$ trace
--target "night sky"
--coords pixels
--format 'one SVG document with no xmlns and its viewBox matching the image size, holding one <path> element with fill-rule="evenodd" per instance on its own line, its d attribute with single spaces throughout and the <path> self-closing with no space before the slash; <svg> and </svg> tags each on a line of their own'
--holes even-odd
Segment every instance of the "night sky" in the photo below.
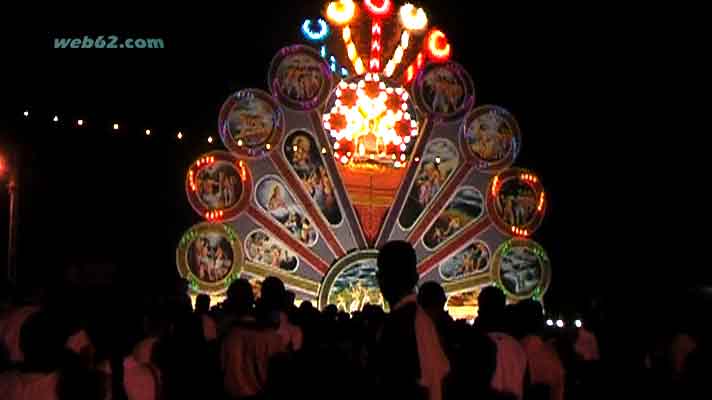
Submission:
<svg viewBox="0 0 712 400">
<path fill-rule="evenodd" d="M 187 165 L 204 152 L 222 147 L 217 134 L 217 112 L 228 95 L 242 88 L 266 88 L 267 66 L 278 48 L 300 42 L 299 25 L 304 19 L 318 16 L 323 1 L 257 1 L 250 10 L 223 9 L 150 13 L 144 9 L 75 21 L 57 18 L 51 26 L 21 28 L 4 35 L 0 95 L 0 152 L 19 154 L 21 173 L 19 264 L 26 278 L 36 280 L 71 263 L 114 263 L 135 280 L 155 283 L 175 274 L 175 247 L 184 230 L 200 220 L 184 197 L 184 178 Z M 464 65 L 475 81 L 478 104 L 497 104 L 513 112 L 523 131 L 523 149 L 515 165 L 538 172 L 549 194 L 548 216 L 534 238 L 546 248 L 553 264 L 553 282 L 548 299 L 552 304 L 579 304 L 595 295 L 617 292 L 633 296 L 709 281 L 709 273 L 683 260 L 684 235 L 664 224 L 672 223 L 670 208 L 675 194 L 667 191 L 673 172 L 660 166 L 660 157 L 649 147 L 664 127 L 643 122 L 665 108 L 647 108 L 647 102 L 656 101 L 642 91 L 657 75 L 635 63 L 652 44 L 627 29 L 627 20 L 615 13 L 508 2 L 464 8 L 465 1 L 417 1 L 429 11 L 430 21 L 446 33 L 453 45 L 454 60 Z M 163 37 L 167 49 L 52 50 L 54 37 L 84 36 Z M 0 195 L 0 242 L 5 243 L 7 195 Z M 88 124 L 81 130 L 71 126 L 80 117 Z M 32 118 L 24 122 L 21 111 L 29 107 Z M 110 130 L 114 120 L 121 124 L 120 134 Z M 62 119 L 57 127 L 50 122 L 54 112 Z M 180 129 L 187 137 L 180 143 L 174 137 Z M 211 147 L 205 140 L 210 133 L 217 139 Z M 146 128 L 154 130 L 150 138 L 143 135 Z"/>
</svg>

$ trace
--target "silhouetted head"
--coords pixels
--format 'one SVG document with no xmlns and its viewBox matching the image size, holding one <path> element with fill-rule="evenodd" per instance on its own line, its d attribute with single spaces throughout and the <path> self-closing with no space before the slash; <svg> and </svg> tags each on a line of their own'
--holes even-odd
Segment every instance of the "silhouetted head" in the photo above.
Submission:
<svg viewBox="0 0 712 400">
<path fill-rule="evenodd" d="M 301 311 L 310 311 L 314 309 L 313 304 L 309 301 L 308 300 L 302 302 L 299 307 Z"/>
<path fill-rule="evenodd" d="M 476 322 L 476 327 L 481 330 L 486 332 L 497 331 L 504 331 L 505 323 L 505 318 L 504 313 L 506 305 L 506 297 L 500 288 L 493 286 L 483 288 L 478 296 L 478 316 Z"/>
<path fill-rule="evenodd" d="M 544 327 L 544 317 L 542 305 L 537 301 L 531 299 L 527 299 L 517 304 L 517 313 L 519 322 L 521 325 L 521 333 L 524 335 L 535 334 Z"/>
<path fill-rule="evenodd" d="M 506 298 L 502 290 L 495 286 L 488 286 L 481 291 L 478 297 L 478 305 L 479 309 L 478 314 L 484 316 L 501 317 L 501 315 L 504 311 L 506 304 Z"/>
<path fill-rule="evenodd" d="M 238 279 L 229 286 L 227 293 L 226 307 L 229 311 L 237 314 L 238 315 L 243 315 L 248 313 L 252 310 L 254 303 L 254 295 L 252 287 L 247 279 Z"/>
<path fill-rule="evenodd" d="M 47 311 L 39 311 L 29 317 L 23 325 L 20 332 L 20 348 L 23 352 L 25 365 L 32 370 L 42 372 L 50 372 L 58 369 L 61 364 L 66 351 L 65 346 L 67 338 L 62 331 L 60 321 Z"/>
<path fill-rule="evenodd" d="M 262 283 L 260 300 L 262 307 L 270 311 L 282 310 L 285 308 L 286 298 L 286 291 L 283 283 L 279 278 L 273 277 L 267 277 Z"/>
<path fill-rule="evenodd" d="M 427 310 L 434 310 L 443 311 L 447 298 L 444 290 L 440 284 L 434 281 L 429 281 L 420 286 L 418 294 L 418 302 L 420 306 Z"/>
<path fill-rule="evenodd" d="M 329 304 L 324 308 L 323 313 L 324 317 L 328 320 L 335 320 L 338 312 L 338 308 L 333 304 Z"/>
<path fill-rule="evenodd" d="M 197 313 L 208 313 L 210 308 L 211 300 L 210 296 L 206 294 L 199 294 L 196 299 L 195 308 Z"/>
<path fill-rule="evenodd" d="M 386 301 L 393 306 L 405 297 L 412 293 L 419 278 L 416 267 L 417 261 L 415 251 L 410 243 L 403 241 L 393 241 L 386 244 L 380 249 L 377 260 L 378 269 L 377 276 L 381 291 Z"/>
</svg>

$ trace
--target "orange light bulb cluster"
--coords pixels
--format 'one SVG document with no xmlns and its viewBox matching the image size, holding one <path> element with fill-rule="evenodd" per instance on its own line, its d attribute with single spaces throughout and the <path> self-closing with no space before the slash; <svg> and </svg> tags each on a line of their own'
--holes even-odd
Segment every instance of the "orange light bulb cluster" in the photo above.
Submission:
<svg viewBox="0 0 712 400">
<path fill-rule="evenodd" d="M 540 212 L 543 210 L 545 199 L 545 194 L 543 191 L 540 195 L 539 202 L 537 207 L 537 211 Z"/>
<path fill-rule="evenodd" d="M 393 4 L 391 0 L 365 0 L 364 5 L 368 13 L 375 18 L 385 18 L 391 13 Z"/>
<path fill-rule="evenodd" d="M 520 174 L 520 179 L 527 182 L 536 183 L 538 182 L 538 178 L 534 175 L 533 174 L 523 173 L 524 174 Z"/>
<path fill-rule="evenodd" d="M 496 196 L 499 189 L 498 185 L 499 183 L 499 176 L 495 176 L 492 185 L 492 190 L 491 188 L 492 194 L 492 196 Z"/>
<path fill-rule="evenodd" d="M 213 164 L 215 162 L 215 158 L 212 156 L 205 156 L 207 157 L 203 157 L 197 161 L 196 162 L 196 167 L 199 168 L 202 166 L 207 165 Z"/>
<path fill-rule="evenodd" d="M 527 237 L 530 233 L 528 230 L 519 228 L 513 226 L 511 229 L 512 233 L 517 236 Z"/>
<path fill-rule="evenodd" d="M 426 40 L 427 48 L 430 59 L 436 62 L 443 62 L 449 60 L 451 53 L 451 47 L 445 34 L 441 31 L 437 29 L 433 29 L 428 33 Z"/>
<path fill-rule="evenodd" d="M 334 157 L 342 163 L 375 161 L 399 167 L 404 165 L 407 157 L 406 152 L 418 134 L 418 122 L 409 112 L 409 95 L 403 87 L 393 88 L 382 82 L 378 74 L 369 73 L 357 82 L 341 81 L 335 91 L 336 100 L 330 111 L 323 116 L 323 126 L 334 140 Z"/>
<path fill-rule="evenodd" d="M 243 182 L 247 180 L 247 172 L 246 167 L 244 161 L 239 161 L 238 164 L 239 171 L 241 179 Z"/>
<path fill-rule="evenodd" d="M 408 31 L 404 31 L 401 36 L 401 40 L 395 51 L 392 57 L 386 65 L 384 73 L 387 77 L 391 77 L 394 73 L 396 68 L 402 61 L 403 57 L 409 46 L 410 40 L 410 35 Z"/>
<path fill-rule="evenodd" d="M 205 156 L 196 161 L 194 167 L 190 169 L 188 173 L 189 183 L 190 187 L 193 192 L 197 191 L 197 184 L 195 183 L 195 179 L 194 168 L 198 169 L 206 165 L 211 165 L 215 162 L 215 158 L 212 156 Z"/>
<path fill-rule="evenodd" d="M 213 222 L 222 219 L 224 212 L 221 210 L 217 211 L 212 211 L 205 213 L 205 217 L 208 221 Z"/>
<path fill-rule="evenodd" d="M 342 0 L 330 2 L 327 7 L 326 16 L 327 14 L 327 19 L 335 25 L 340 26 L 346 25 L 354 18 L 356 10 L 356 5 L 353 0 Z"/>
<path fill-rule="evenodd" d="M 405 83 L 407 84 L 411 83 L 419 71 L 423 66 L 425 62 L 425 57 L 423 52 L 419 52 L 415 60 L 411 64 L 407 69 L 405 76 Z"/>
<path fill-rule="evenodd" d="M 362 60 L 359 56 L 357 51 L 356 46 L 352 39 L 352 35 L 351 30 L 349 26 L 345 26 L 342 32 L 342 38 L 344 42 L 345 46 L 347 50 L 347 55 L 352 64 L 357 75 L 362 75 L 365 71 L 365 67 Z"/>
<path fill-rule="evenodd" d="M 402 25 L 409 31 L 420 31 L 424 30 L 427 26 L 428 20 L 427 16 L 425 12 L 422 8 L 417 8 L 411 4 L 404 4 L 400 9 L 399 14 Z"/>
</svg>

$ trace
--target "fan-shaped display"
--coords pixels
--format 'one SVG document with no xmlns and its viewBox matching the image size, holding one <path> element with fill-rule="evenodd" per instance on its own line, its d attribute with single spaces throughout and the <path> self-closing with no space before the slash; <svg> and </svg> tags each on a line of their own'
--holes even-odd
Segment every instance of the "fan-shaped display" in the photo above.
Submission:
<svg viewBox="0 0 712 400">
<path fill-rule="evenodd" d="M 427 11 L 417 5 L 339 0 L 325 5 L 322 15 L 307 15 L 294 23 L 294 32 L 306 42 L 280 49 L 266 70 L 269 92 L 246 88 L 228 96 L 218 116 L 218 130 L 227 150 L 201 155 L 189 169 L 185 184 L 189 202 L 204 222 L 189 231 L 180 243 L 177 260 L 180 274 L 190 280 L 192 292 L 222 293 L 237 276 L 248 279 L 256 289 L 266 276 L 278 276 L 299 299 L 312 301 L 322 307 L 332 304 L 342 311 L 355 312 L 370 304 L 387 308 L 376 281 L 376 250 L 390 240 L 410 241 L 416 252 L 421 282 L 440 281 L 449 297 L 448 308 L 467 318 L 476 312 L 476 295 L 483 286 L 498 284 L 512 300 L 543 297 L 550 281 L 549 261 L 542 247 L 524 237 L 533 235 L 543 220 L 548 199 L 538 175 L 512 166 L 521 149 L 521 132 L 514 116 L 501 107 L 489 105 L 475 107 L 475 86 L 465 67 L 451 60 L 458 50 L 448 41 L 447 30 L 430 27 Z"/>
</svg>

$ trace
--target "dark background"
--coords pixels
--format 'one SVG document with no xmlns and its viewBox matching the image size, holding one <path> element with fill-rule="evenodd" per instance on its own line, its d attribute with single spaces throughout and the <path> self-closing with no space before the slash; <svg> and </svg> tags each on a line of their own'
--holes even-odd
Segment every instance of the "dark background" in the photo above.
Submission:
<svg viewBox="0 0 712 400">
<path fill-rule="evenodd" d="M 155 287 L 175 276 L 175 247 L 183 232 L 199 220 L 184 196 L 184 174 L 190 162 L 207 150 L 222 148 L 216 129 L 218 108 L 230 93 L 248 87 L 266 88 L 267 66 L 278 48 L 303 41 L 298 30 L 303 19 L 317 17 L 325 1 L 268 1 L 241 5 L 242 9 L 127 11 L 73 19 L 56 18 L 42 27 L 21 26 L 4 34 L 0 120 L 0 152 L 19 159 L 21 183 L 19 249 L 20 278 L 33 283 L 53 279 L 70 264 L 117 265 L 123 277 L 141 287 Z M 672 171 L 681 164 L 671 158 L 679 141 L 662 121 L 679 97 L 663 95 L 675 53 L 684 49 L 668 50 L 665 38 L 644 30 L 644 20 L 617 7 L 593 9 L 513 2 L 476 3 L 453 1 L 417 1 L 428 10 L 431 23 L 442 28 L 453 45 L 454 59 L 464 65 L 474 78 L 478 104 L 499 104 L 514 113 L 523 131 L 523 150 L 516 164 L 538 173 L 549 193 L 549 209 L 543 225 L 534 237 L 548 250 L 553 266 L 553 283 L 546 301 L 554 307 L 573 310 L 599 295 L 628 299 L 648 298 L 710 282 L 710 272 L 690 255 L 687 239 L 697 234 L 672 225 L 698 215 L 679 202 L 676 185 L 685 186 L 689 179 Z M 52 49 L 54 37 L 86 36 L 163 37 L 166 49 Z M 7 195 L 0 195 L 0 242 L 5 243 Z M 83 129 L 72 127 L 78 117 L 87 121 Z M 111 131 L 113 120 L 121 124 L 120 132 Z M 187 138 L 179 142 L 174 138 L 179 129 Z M 28 121 L 21 116 L 26 107 L 32 112 Z M 55 113 L 62 118 L 58 125 L 50 121 Z M 212 146 L 206 142 L 208 134 L 216 139 Z M 150 138 L 143 135 L 146 128 L 153 129 Z"/>
</svg>

